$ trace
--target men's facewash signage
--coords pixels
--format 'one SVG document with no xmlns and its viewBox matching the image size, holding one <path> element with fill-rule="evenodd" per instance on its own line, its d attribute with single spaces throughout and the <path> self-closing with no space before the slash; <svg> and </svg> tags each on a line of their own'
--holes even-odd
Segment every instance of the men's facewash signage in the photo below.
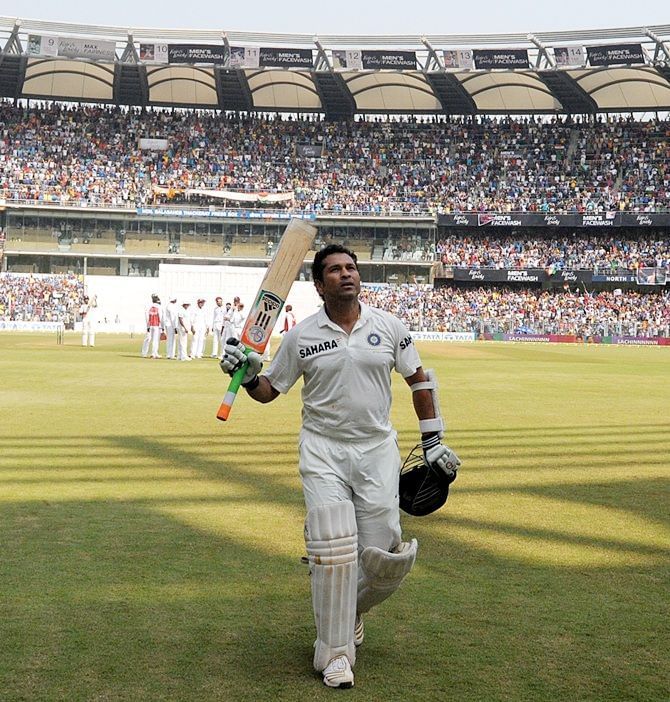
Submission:
<svg viewBox="0 0 670 702">
<path fill-rule="evenodd" d="M 301 49 L 281 48 L 264 47 L 260 48 L 259 65 L 263 67 L 290 68 L 289 67 L 312 69 L 313 65 L 313 54 L 311 49 Z"/>
<path fill-rule="evenodd" d="M 416 54 L 412 51 L 367 50 L 362 52 L 362 68 L 368 70 L 386 69 L 405 70 L 416 70 Z"/>
<path fill-rule="evenodd" d="M 438 226 L 449 227 L 553 227 L 670 227 L 670 213 L 662 213 L 602 212 L 598 213 L 572 213 L 564 214 L 518 212 L 520 213 L 459 213 L 439 214 L 438 219 Z"/>
<path fill-rule="evenodd" d="M 545 282 L 548 278 L 548 273 L 543 269 L 496 269 L 490 268 L 474 269 L 453 267 L 453 280 L 458 281 L 468 281 L 486 283 L 493 282 L 508 283 L 506 282 L 538 283 Z"/>
<path fill-rule="evenodd" d="M 226 60 L 226 51 L 224 45 L 207 45 L 185 44 L 168 44 L 168 59 L 169 63 L 187 63 L 191 64 L 196 63 L 223 64 Z"/>
<path fill-rule="evenodd" d="M 592 46 L 586 47 L 588 59 L 591 66 L 604 66 L 620 64 L 638 64 L 645 63 L 645 56 L 641 44 L 637 43 L 635 44 L 620 44 L 614 45 Z"/>
<path fill-rule="evenodd" d="M 491 70 L 492 69 L 517 69 L 529 67 L 528 51 L 525 49 L 475 49 L 473 52 L 474 64 L 477 69 Z"/>
</svg>

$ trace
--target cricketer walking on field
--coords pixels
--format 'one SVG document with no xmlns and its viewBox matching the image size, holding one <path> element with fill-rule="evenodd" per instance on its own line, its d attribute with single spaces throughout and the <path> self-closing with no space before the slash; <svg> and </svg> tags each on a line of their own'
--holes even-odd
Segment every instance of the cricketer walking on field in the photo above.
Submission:
<svg viewBox="0 0 670 702">
<path fill-rule="evenodd" d="M 252 399 L 266 404 L 286 392 L 302 377 L 303 422 L 299 440 L 299 467 L 306 506 L 305 537 L 311 576 L 312 601 L 317 633 L 313 663 L 328 687 L 352 687 L 357 647 L 364 641 L 363 615 L 392 594 L 412 568 L 417 552 L 417 540 L 403 541 L 399 516 L 398 485 L 401 462 L 394 430 L 390 422 L 392 370 L 401 374 L 411 389 L 426 462 L 453 478 L 461 461 L 441 440 L 444 429 L 431 372 L 424 370 L 408 329 L 400 320 L 390 314 L 359 302 L 360 278 L 355 253 L 335 243 L 316 253 L 312 268 L 314 284 L 325 305 L 320 310 L 286 332 L 276 356 L 263 376 L 260 355 L 252 351 L 247 357 L 244 347 L 234 338 L 226 344 L 221 368 L 230 375 L 249 361 L 243 384 Z"/>
</svg>

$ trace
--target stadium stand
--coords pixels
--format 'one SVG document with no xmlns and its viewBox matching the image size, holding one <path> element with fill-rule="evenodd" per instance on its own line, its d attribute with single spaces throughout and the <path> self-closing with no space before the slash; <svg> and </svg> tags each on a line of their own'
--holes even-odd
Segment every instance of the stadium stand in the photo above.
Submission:
<svg viewBox="0 0 670 702">
<path fill-rule="evenodd" d="M 645 294 L 634 291 L 617 290 L 593 294 L 577 291 L 559 292 L 487 287 L 479 287 L 467 289 L 450 287 L 435 290 L 427 286 L 404 285 L 393 288 L 384 287 L 364 289 L 363 299 L 374 305 L 398 315 L 413 331 L 442 332 L 474 332 L 477 338 L 483 338 L 485 334 L 505 333 L 575 335 L 585 338 L 595 336 L 670 337 L 670 293 Z"/>
<path fill-rule="evenodd" d="M 78 309 L 83 300 L 84 290 L 83 280 L 80 276 L 66 275 L 51 275 L 3 273 L 0 276 L 0 321 L 45 322 L 62 322 L 70 327 L 75 321 Z"/>
<path fill-rule="evenodd" d="M 670 123 L 657 120 L 641 124 L 620 116 L 604 120 L 478 117 L 473 119 L 401 118 L 378 121 L 361 120 L 334 123 L 314 118 L 288 119 L 192 112 L 141 111 L 130 109 L 58 105 L 22 107 L 4 102 L 0 107 L 3 132 L 0 142 L 0 197 L 10 202 L 116 207 L 189 202 L 210 205 L 217 202 L 217 194 L 288 193 L 287 210 L 340 214 L 403 215 L 460 212 L 534 212 L 555 213 L 620 211 L 655 212 L 670 209 Z M 154 153 L 140 149 L 139 138 L 166 138 L 169 148 Z M 294 146 L 304 142 L 321 146 L 320 158 L 301 156 Z"/>
<path fill-rule="evenodd" d="M 380 304 L 414 306 L 403 311 L 415 331 L 470 330 L 480 336 L 524 329 L 542 333 L 667 335 L 667 281 L 670 270 L 670 79 L 665 26 L 552 34 L 384 39 L 407 47 L 408 65 L 348 67 L 334 47 L 342 37 L 323 37 L 309 66 L 245 66 L 231 63 L 233 51 L 211 62 L 169 58 L 172 33 L 166 34 L 164 64 L 137 42 L 156 40 L 108 27 L 101 35 L 98 27 L 71 26 L 71 33 L 89 37 L 104 55 L 55 58 L 40 49 L 42 32 L 68 33 L 66 24 L 7 19 L 0 29 L 6 36 L 0 71 L 0 131 L 0 229 L 3 235 L 2 271 L 35 275 L 157 277 L 161 263 L 220 262 L 265 266 L 290 215 L 309 217 L 319 228 L 317 247 L 335 240 L 356 250 L 365 280 L 377 283 L 408 283 L 410 287 L 379 287 Z M 474 43 L 516 47 L 525 58 L 519 66 L 460 65 L 431 46 L 470 46 Z M 65 318 L 69 311 L 20 302 L 14 293 L 10 313 L 26 320 L 37 313 Z M 581 60 L 560 64 L 562 42 L 568 41 Z M 310 44 L 312 37 L 275 36 L 281 45 Z M 241 34 L 230 40 L 254 45 L 260 38 Z M 641 44 L 614 45 L 623 35 Z M 381 39 L 356 37 L 363 47 Z M 614 54 L 598 63 L 594 53 Z"/>
</svg>

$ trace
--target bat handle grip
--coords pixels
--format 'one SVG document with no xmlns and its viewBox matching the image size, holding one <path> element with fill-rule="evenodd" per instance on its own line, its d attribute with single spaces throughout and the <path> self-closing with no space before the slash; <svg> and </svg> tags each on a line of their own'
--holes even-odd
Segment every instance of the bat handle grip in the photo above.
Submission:
<svg viewBox="0 0 670 702">
<path fill-rule="evenodd" d="M 248 362 L 246 362 L 235 372 L 231 379 L 227 390 L 217 412 L 217 419 L 224 421 L 228 419 L 234 401 L 248 367 Z"/>
</svg>

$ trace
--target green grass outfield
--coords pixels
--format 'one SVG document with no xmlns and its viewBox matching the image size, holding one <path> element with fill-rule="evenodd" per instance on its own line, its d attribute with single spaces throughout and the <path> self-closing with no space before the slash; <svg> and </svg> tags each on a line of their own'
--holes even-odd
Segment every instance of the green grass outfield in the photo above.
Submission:
<svg viewBox="0 0 670 702">
<path fill-rule="evenodd" d="M 670 700 L 670 483 L 670 348 L 645 347 L 479 344 L 419 344 L 425 366 L 437 368 L 449 442 L 464 462 L 446 507 L 427 518 L 403 518 L 405 535 L 419 538 L 418 565 L 397 594 L 367 616 L 365 641 L 356 666 L 356 686 L 347 692 L 327 690 L 311 671 L 313 629 L 307 569 L 300 562 L 304 513 L 296 467 L 296 436 L 299 426 L 300 389 L 263 407 L 241 395 L 226 425 L 214 418 L 227 382 L 212 359 L 186 363 L 139 358 L 141 339 L 98 335 L 96 349 L 81 348 L 73 333 L 58 347 L 54 335 L 0 334 L 0 700 L 257 701 L 314 699 L 495 701 Z M 405 452 L 418 438 L 409 391 L 398 378 L 393 416 Z"/>
</svg>

